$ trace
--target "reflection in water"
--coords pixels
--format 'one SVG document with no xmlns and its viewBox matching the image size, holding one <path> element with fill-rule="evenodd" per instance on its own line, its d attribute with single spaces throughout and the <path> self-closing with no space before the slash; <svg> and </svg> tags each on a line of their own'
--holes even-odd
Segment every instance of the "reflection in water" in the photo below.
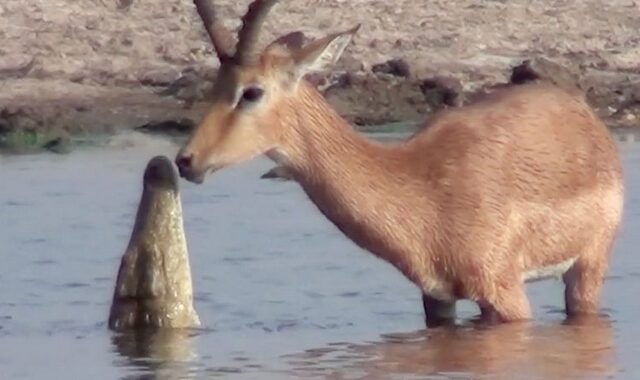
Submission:
<svg viewBox="0 0 640 380">
<path fill-rule="evenodd" d="M 176 336 L 113 335 L 96 322 L 104 320 L 113 284 L 113 266 L 131 230 L 131 210 L 139 201 L 138 175 L 150 157 L 168 152 L 165 143 L 146 140 L 132 148 L 96 149 L 65 156 L 0 157 L 3 177 L 12 179 L 0 185 L 1 297 L 0 302 L 0 379 L 44 379 L 191 378 L 258 379 L 337 378 L 410 379 L 414 378 L 563 379 L 600 379 L 615 371 L 613 379 L 640 379 L 640 334 L 635 325 L 640 318 L 637 296 L 640 291 L 640 258 L 636 251 L 640 237 L 640 130 L 617 134 L 624 162 L 627 191 L 623 228 L 617 242 L 603 296 L 603 308 L 615 318 L 612 329 L 607 320 L 584 326 L 558 323 L 562 302 L 558 292 L 561 282 L 543 281 L 528 288 L 537 317 L 532 324 L 477 328 L 438 329 L 379 337 L 383 331 L 411 331 L 422 326 L 423 312 L 416 307 L 420 294 L 392 269 L 363 253 L 317 214 L 296 185 L 260 180 L 259 176 L 274 165 L 266 159 L 218 175 L 215 186 L 199 187 L 185 184 L 184 201 L 193 265 L 193 282 L 202 290 L 195 299 L 203 320 L 216 321 L 214 330 L 180 333 Z M 464 316 L 470 316 L 477 310 L 473 306 Z M 293 328 L 280 321 L 295 321 Z M 107 197 L 96 188 L 111 191 Z M 70 195 L 52 197 L 52 192 Z"/>
<path fill-rule="evenodd" d="M 446 327 L 403 334 L 384 334 L 382 341 L 365 344 L 335 344 L 324 348 L 308 350 L 301 354 L 296 354 L 285 357 L 293 369 L 291 375 L 298 376 L 315 375 L 329 377 L 386 378 L 395 377 L 404 379 L 416 376 L 440 376 L 504 378 L 519 378 L 519 374 L 529 379 L 576 379 L 591 376 L 601 377 L 613 374 L 614 349 L 612 328 L 609 321 L 603 318 L 594 317 L 587 319 L 549 325 L 536 326 L 526 323 L 511 323 L 484 328 L 462 327 Z"/>
<path fill-rule="evenodd" d="M 112 336 L 112 343 L 116 352 L 122 357 L 126 359 L 128 363 L 116 363 L 121 367 L 132 367 L 132 376 L 127 378 L 162 379 L 182 379 L 194 377 L 194 361 L 197 356 L 193 348 L 193 344 L 196 334 L 193 330 L 185 329 L 162 329 L 156 330 L 144 329 L 114 334 Z"/>
</svg>

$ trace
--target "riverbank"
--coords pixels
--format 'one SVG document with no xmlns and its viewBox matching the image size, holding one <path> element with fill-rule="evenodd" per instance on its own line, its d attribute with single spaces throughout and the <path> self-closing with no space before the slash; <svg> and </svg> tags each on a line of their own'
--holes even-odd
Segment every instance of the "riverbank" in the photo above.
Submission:
<svg viewBox="0 0 640 380">
<path fill-rule="evenodd" d="M 279 4 L 266 24 L 262 39 L 264 43 L 279 34 L 300 28 L 309 39 L 362 22 L 362 27 L 334 71 L 310 78 L 343 116 L 356 125 L 375 125 L 398 121 L 419 122 L 440 108 L 458 106 L 498 85 L 542 77 L 560 84 L 582 88 L 597 111 L 612 128 L 633 127 L 640 125 L 640 37 L 635 33 L 640 27 L 640 5 L 632 1 L 615 0 L 606 4 L 594 1 L 572 2 L 487 1 L 480 4 L 470 0 L 430 1 L 428 5 L 408 0 L 385 2 L 373 0 L 299 0 Z M 169 0 L 162 8 L 139 0 L 85 0 L 74 2 L 63 0 L 34 0 L 26 4 L 18 0 L 6 0 L 0 6 L 0 36 L 4 39 L 0 51 L 0 143 L 6 147 L 20 141 L 59 148 L 69 135 L 103 133 L 136 128 L 186 133 L 206 110 L 206 97 L 218 64 L 191 2 Z M 238 25 L 238 17 L 246 8 L 248 1 L 218 0 L 221 13 L 232 28 Z"/>
</svg>

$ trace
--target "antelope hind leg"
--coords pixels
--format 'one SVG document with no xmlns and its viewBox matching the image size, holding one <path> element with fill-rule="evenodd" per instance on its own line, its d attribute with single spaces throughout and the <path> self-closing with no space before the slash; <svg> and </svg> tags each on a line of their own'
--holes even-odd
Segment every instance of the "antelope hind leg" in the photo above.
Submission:
<svg viewBox="0 0 640 380">
<path fill-rule="evenodd" d="M 568 317 L 584 315 L 598 314 L 601 292 L 608 267 L 608 260 L 614 238 L 614 231 L 607 231 L 603 235 L 597 236 L 595 240 L 585 246 L 585 250 L 568 271 L 563 276 L 563 280 L 565 284 L 565 299 L 566 313 Z"/>
<path fill-rule="evenodd" d="M 606 269 L 606 264 L 598 261 L 592 261 L 581 258 L 564 274 L 563 278 L 565 285 L 565 299 L 566 313 L 568 317 L 581 315 L 598 314 L 600 295 Z"/>
</svg>

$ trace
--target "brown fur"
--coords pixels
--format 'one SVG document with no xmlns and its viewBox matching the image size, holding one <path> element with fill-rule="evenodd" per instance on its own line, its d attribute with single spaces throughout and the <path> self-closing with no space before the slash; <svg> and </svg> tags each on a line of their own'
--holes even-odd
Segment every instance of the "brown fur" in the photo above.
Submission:
<svg viewBox="0 0 640 380">
<path fill-rule="evenodd" d="M 581 96 L 547 84 L 531 84 L 504 89 L 473 104 L 439 113 L 407 142 L 385 145 L 371 141 L 354 131 L 310 84 L 296 78 L 299 62 L 319 54 L 345 31 L 288 54 L 281 46 L 269 46 L 256 64 L 223 68 L 211 113 L 207 116 L 178 155 L 177 162 L 183 177 L 201 183 L 206 172 L 241 162 L 264 153 L 289 169 L 322 213 L 357 244 L 395 266 L 423 291 L 428 322 L 452 319 L 457 298 L 477 301 L 483 315 L 509 321 L 530 318 L 531 312 L 524 288 L 524 280 L 548 277 L 538 272 L 558 266 L 551 274 L 565 274 L 567 314 L 596 314 L 610 249 L 621 219 L 623 195 L 622 171 L 615 144 L 604 124 L 597 118 Z M 227 100 L 245 85 L 261 83 L 266 99 L 243 110 Z"/>
</svg>

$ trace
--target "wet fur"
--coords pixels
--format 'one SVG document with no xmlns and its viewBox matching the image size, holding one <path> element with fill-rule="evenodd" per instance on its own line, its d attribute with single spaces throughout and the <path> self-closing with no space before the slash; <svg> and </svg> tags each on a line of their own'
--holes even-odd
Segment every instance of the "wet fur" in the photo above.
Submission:
<svg viewBox="0 0 640 380">
<path fill-rule="evenodd" d="M 278 112 L 305 121 L 287 126 L 282 149 L 287 158 L 279 162 L 294 169 L 297 179 L 315 204 L 341 231 L 359 245 L 392 264 L 423 290 L 432 308 L 449 315 L 452 303 L 459 299 L 469 299 L 477 302 L 485 313 L 496 313 L 505 321 L 529 318 L 531 313 L 524 289 L 525 275 L 555 267 L 554 275 L 563 275 L 567 285 L 566 300 L 568 313 L 595 313 L 612 243 L 621 219 L 623 195 L 622 174 L 615 144 L 608 131 L 592 112 L 582 97 L 546 84 L 530 84 L 503 90 L 472 105 L 440 113 L 405 143 L 394 145 L 383 145 L 368 141 L 351 129 L 310 86 L 302 85 L 293 100 Z M 571 267 L 561 264 L 574 259 Z"/>
<path fill-rule="evenodd" d="M 508 322 L 531 317 L 523 280 L 561 274 L 566 284 L 565 298 L 568 315 L 596 313 L 610 252 L 622 216 L 623 182 L 620 161 L 613 138 L 579 93 L 540 83 L 504 88 L 469 105 L 441 112 L 425 123 L 424 127 L 407 141 L 397 144 L 379 144 L 358 134 L 302 76 L 306 73 L 336 61 L 358 27 L 344 32 L 330 34 L 299 49 L 274 42 L 257 55 L 257 61 L 236 66 L 223 61 L 213 92 L 213 106 L 175 158 L 182 176 L 194 182 L 202 182 L 206 173 L 245 161 L 264 153 L 284 167 L 300 184 L 318 209 L 355 243 L 393 265 L 422 290 L 427 321 L 449 320 L 455 316 L 455 300 L 468 299 L 477 302 L 483 315 Z M 259 101 L 245 107 L 236 100 L 245 88 L 259 85 L 266 95 Z"/>
</svg>

